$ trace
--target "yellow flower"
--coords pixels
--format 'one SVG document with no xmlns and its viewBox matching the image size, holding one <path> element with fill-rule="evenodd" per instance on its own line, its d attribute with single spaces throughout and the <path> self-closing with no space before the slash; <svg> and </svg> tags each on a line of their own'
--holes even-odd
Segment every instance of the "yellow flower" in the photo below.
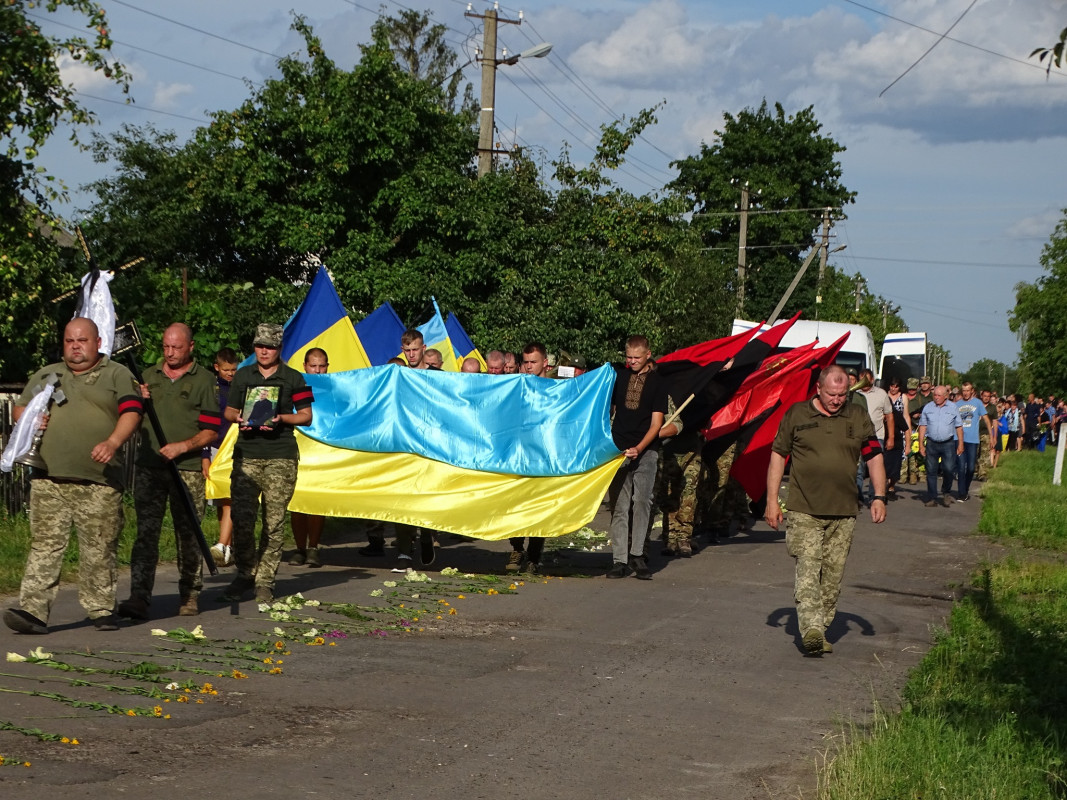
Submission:
<svg viewBox="0 0 1067 800">
<path fill-rule="evenodd" d="M 510 584 L 508 588 L 511 590 L 516 590 L 517 588 L 516 584 L 512 583 L 513 584 Z"/>
<path fill-rule="evenodd" d="M 237 679 L 246 679 L 248 676 L 236 669 L 233 669 L 231 674 L 232 678 Z"/>
<path fill-rule="evenodd" d="M 132 709 L 128 709 L 126 712 L 126 715 L 131 717 L 136 716 L 136 712 Z"/>
<path fill-rule="evenodd" d="M 70 739 L 67 737 L 63 737 L 60 739 L 61 743 L 68 744 L 70 743 Z"/>
<path fill-rule="evenodd" d="M 329 646 L 337 646 L 337 643 L 333 641 L 331 641 L 330 643 L 329 641 Z"/>
<path fill-rule="evenodd" d="M 184 695 L 177 697 L 177 702 L 182 703 L 188 703 L 188 697 Z"/>
<path fill-rule="evenodd" d="M 273 660 L 269 657 L 263 659 L 263 663 L 266 664 L 272 664 Z"/>
<path fill-rule="evenodd" d="M 447 601 L 443 600 L 438 600 L 438 603 L 446 606 L 449 605 Z"/>
<path fill-rule="evenodd" d="M 440 620 L 443 619 L 442 615 L 438 615 L 437 614 L 436 619 Z"/>
<path fill-rule="evenodd" d="M 196 704 L 203 704 L 204 701 L 202 699 L 198 698 L 196 700 Z"/>
<path fill-rule="evenodd" d="M 275 663 L 278 665 L 282 665 L 284 663 L 281 659 L 277 659 Z"/>
<path fill-rule="evenodd" d="M 166 714 L 163 718 L 168 720 L 171 719 L 171 715 L 170 714 Z"/>
<path fill-rule="evenodd" d="M 162 715 L 163 711 L 162 707 L 157 705 L 153 709 L 153 711 L 154 715 L 158 717 Z"/>
<path fill-rule="evenodd" d="M 525 586 L 524 581 L 518 581 L 518 586 Z"/>
<path fill-rule="evenodd" d="M 171 702 L 171 699 L 169 698 L 164 698 L 163 703 L 167 703 Z"/>
<path fill-rule="evenodd" d="M 412 620 L 414 622 L 418 622 L 419 620 L 419 618 L 417 617 L 413 617 Z"/>
<path fill-rule="evenodd" d="M 283 641 L 276 641 L 274 647 L 277 649 L 284 649 L 285 645 Z"/>
<path fill-rule="evenodd" d="M 275 667 L 270 670 L 269 669 L 269 674 L 281 674 L 283 670 L 279 667 Z"/>
<path fill-rule="evenodd" d="M 454 608 L 450 608 L 449 612 L 449 615 L 456 615 L 457 613 L 455 609 Z"/>
<path fill-rule="evenodd" d="M 464 595 L 460 594 L 458 596 L 457 594 L 457 599 L 466 599 Z"/>
<path fill-rule="evenodd" d="M 80 743 L 78 739 L 74 738 L 75 739 L 72 739 L 70 743 L 73 745 L 79 745 Z"/>
</svg>

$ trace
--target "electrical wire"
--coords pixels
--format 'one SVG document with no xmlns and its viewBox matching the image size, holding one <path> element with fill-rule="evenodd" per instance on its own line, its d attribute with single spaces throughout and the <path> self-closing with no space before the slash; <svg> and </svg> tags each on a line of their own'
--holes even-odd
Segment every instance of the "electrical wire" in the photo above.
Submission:
<svg viewBox="0 0 1067 800">
<path fill-rule="evenodd" d="M 75 94 L 84 97 L 103 102 L 110 103 L 146 112 L 155 113 L 200 123 L 210 123 L 209 119 L 203 117 L 199 118 L 139 105 L 132 102 L 128 103 L 126 102 L 98 96 L 75 90 Z"/>
<path fill-rule="evenodd" d="M 123 0 L 108 0 L 111 2 L 159 19 L 167 22 L 230 44 L 280 60 L 285 57 L 211 32 L 170 18 L 149 10 L 138 7 Z"/>
</svg>

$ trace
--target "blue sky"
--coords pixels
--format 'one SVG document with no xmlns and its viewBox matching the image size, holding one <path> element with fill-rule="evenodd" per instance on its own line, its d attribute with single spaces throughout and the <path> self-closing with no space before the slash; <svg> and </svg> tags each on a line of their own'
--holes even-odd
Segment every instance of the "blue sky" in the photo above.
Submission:
<svg viewBox="0 0 1067 800">
<path fill-rule="evenodd" d="M 963 16 L 946 39 L 884 94 L 878 95 L 930 47 L 966 10 L 971 0 L 768 0 L 589 0 L 578 5 L 534 0 L 526 5 L 501 5 L 500 16 L 516 19 L 522 8 L 523 24 L 500 26 L 500 44 L 515 53 L 545 39 L 555 45 L 551 56 L 500 68 L 496 107 L 499 140 L 517 141 L 547 160 L 558 155 L 565 142 L 576 162 L 589 158 L 601 124 L 663 102 L 658 125 L 648 130 L 618 177 L 621 184 L 638 193 L 655 192 L 674 176 L 669 161 L 692 154 L 722 126 L 722 114 L 777 101 L 790 113 L 811 105 L 825 132 L 843 145 L 843 183 L 859 195 L 833 233 L 848 248 L 830 258 L 845 272 L 863 272 L 871 291 L 896 302 L 909 326 L 949 349 L 959 369 L 984 356 L 1013 364 L 1019 344 L 1007 325 L 1016 283 L 1040 277 L 1039 255 L 1065 208 L 1067 74 L 1046 75 L 1027 55 L 1035 47 L 1052 42 L 1067 20 L 1067 0 L 982 0 Z M 99 132 L 114 131 L 121 123 L 154 125 L 185 137 L 211 110 L 235 107 L 249 94 L 242 78 L 256 82 L 274 74 L 275 56 L 293 52 L 300 44 L 289 28 L 291 3 L 272 0 L 191 0 L 166 4 L 137 0 L 101 0 L 110 17 L 116 55 L 133 70 L 132 106 L 122 106 L 118 92 L 73 63 L 64 69 L 99 118 Z M 369 0 L 307 0 L 299 5 L 336 62 L 351 66 L 380 6 Z M 428 10 L 449 29 L 448 40 L 466 61 L 482 39 L 477 21 L 465 18 L 466 0 L 427 0 L 417 5 L 386 0 L 388 14 L 409 6 Z M 58 137 L 43 149 L 43 163 L 73 188 L 108 171 Z M 74 17 L 42 14 L 45 29 L 64 34 L 55 21 L 78 22 Z M 477 65 L 466 68 L 467 79 L 478 86 Z M 87 200 L 76 193 L 69 215 Z"/>
</svg>

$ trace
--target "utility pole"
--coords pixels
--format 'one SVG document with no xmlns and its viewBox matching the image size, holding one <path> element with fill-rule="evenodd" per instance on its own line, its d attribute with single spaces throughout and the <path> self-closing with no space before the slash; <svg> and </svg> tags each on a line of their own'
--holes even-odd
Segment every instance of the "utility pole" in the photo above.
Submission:
<svg viewBox="0 0 1067 800">
<path fill-rule="evenodd" d="M 857 277 L 855 287 L 855 311 L 857 314 L 860 310 L 864 281 L 862 277 Z"/>
<path fill-rule="evenodd" d="M 743 311 L 745 296 L 747 229 L 748 225 L 748 213 L 750 201 L 748 182 L 743 183 L 741 191 L 740 224 L 737 275 L 737 304 L 734 318 L 743 319 Z"/>
<path fill-rule="evenodd" d="M 498 16 L 498 12 L 496 8 L 487 10 L 483 15 L 468 11 L 463 16 L 482 19 L 484 24 L 481 60 L 482 74 L 480 104 L 478 154 L 478 178 L 484 177 L 493 170 L 493 141 L 495 126 L 495 96 L 497 60 L 497 31 L 498 23 L 521 24 L 521 20 L 502 19 Z"/>
<path fill-rule="evenodd" d="M 889 304 L 888 301 L 883 301 L 882 308 L 883 336 L 887 331 L 887 320 Z"/>
<path fill-rule="evenodd" d="M 820 253 L 820 264 L 817 287 L 816 298 L 816 320 L 821 319 L 820 314 L 822 299 L 821 291 L 823 286 L 825 273 L 827 264 L 830 219 L 829 214 L 831 209 L 828 207 L 824 209 L 822 221 L 822 241 Z"/>
</svg>

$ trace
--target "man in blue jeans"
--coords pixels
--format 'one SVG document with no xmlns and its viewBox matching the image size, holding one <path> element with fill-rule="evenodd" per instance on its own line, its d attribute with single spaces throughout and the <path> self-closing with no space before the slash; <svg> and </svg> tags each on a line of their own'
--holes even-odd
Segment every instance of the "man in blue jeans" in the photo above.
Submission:
<svg viewBox="0 0 1067 800">
<path fill-rule="evenodd" d="M 975 394 L 973 384 L 965 381 L 961 387 L 961 398 L 955 403 L 962 423 L 963 451 L 957 467 L 958 491 L 957 499 L 962 502 L 969 500 L 969 487 L 975 475 L 983 425 L 989 436 L 992 436 L 992 423 L 987 415 L 986 406 Z"/>
<path fill-rule="evenodd" d="M 924 505 L 930 508 L 940 504 L 948 507 L 953 501 L 951 491 L 957 456 L 963 453 L 962 423 L 956 404 L 948 402 L 948 387 L 941 385 L 933 389 L 931 402 L 924 407 L 920 417 L 918 436 L 921 456 L 925 457 L 928 498 Z M 937 483 L 939 467 L 942 473 L 944 498 L 939 503 Z"/>
</svg>

